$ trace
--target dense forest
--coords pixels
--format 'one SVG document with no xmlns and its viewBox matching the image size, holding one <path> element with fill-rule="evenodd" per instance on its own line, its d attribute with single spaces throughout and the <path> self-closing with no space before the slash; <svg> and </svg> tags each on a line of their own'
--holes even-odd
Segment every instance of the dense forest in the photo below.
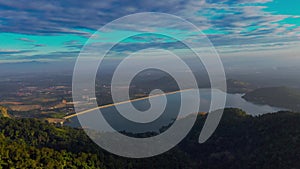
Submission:
<svg viewBox="0 0 300 169">
<path fill-rule="evenodd" d="M 247 93 L 243 96 L 244 99 L 251 102 L 259 104 L 265 104 L 277 107 L 282 107 L 287 109 L 299 112 L 300 110 L 300 89 L 285 87 L 268 87 L 266 88 L 259 88 Z"/>
<path fill-rule="evenodd" d="M 222 119 L 216 131 L 210 139 L 204 145 L 197 142 L 206 115 L 199 115 L 195 125 L 187 137 L 177 146 L 171 150 L 161 155 L 155 157 L 143 159 L 132 159 L 115 156 L 101 149 L 90 140 L 81 129 L 76 129 L 68 127 L 57 127 L 51 124 L 41 121 L 33 119 L 12 119 L 5 117 L 0 117 L 0 168 L 90 168 L 113 169 L 151 169 L 155 168 L 172 169 L 189 169 L 193 168 L 214 169 L 232 169 L 241 168 L 246 169 L 261 168 L 270 169 L 295 168 L 300 168 L 300 113 L 284 112 L 272 113 L 254 117 L 248 115 L 240 109 L 226 109 Z"/>
</svg>

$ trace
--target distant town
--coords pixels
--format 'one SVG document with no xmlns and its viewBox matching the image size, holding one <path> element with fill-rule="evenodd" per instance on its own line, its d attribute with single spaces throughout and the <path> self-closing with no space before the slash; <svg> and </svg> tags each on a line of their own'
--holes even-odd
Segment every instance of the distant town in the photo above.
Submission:
<svg viewBox="0 0 300 169">
<path fill-rule="evenodd" d="M 75 113 L 74 107 L 74 103 L 72 99 L 72 91 L 71 74 L 49 74 L 43 75 L 38 73 L 30 76 L 13 76 L 0 79 L 2 81 L 1 85 L 0 106 L 10 111 L 9 112 L 9 116 L 16 118 L 35 118 L 47 120 L 48 122 L 55 123 L 60 123 L 64 117 Z M 110 83 L 106 81 L 102 81 L 96 84 L 96 97 L 92 98 L 87 95 L 81 95 L 82 99 L 88 102 L 97 100 L 98 105 L 104 105 L 112 103 Z M 131 99 L 144 97 L 148 95 L 151 90 L 151 84 L 147 85 L 140 84 L 140 86 L 138 81 L 137 85 L 134 84 L 130 86 L 131 95 Z M 176 90 L 176 87 L 171 85 L 165 85 L 165 91 L 169 91 Z M 162 80 L 168 81 L 168 79 L 159 79 Z"/>
</svg>

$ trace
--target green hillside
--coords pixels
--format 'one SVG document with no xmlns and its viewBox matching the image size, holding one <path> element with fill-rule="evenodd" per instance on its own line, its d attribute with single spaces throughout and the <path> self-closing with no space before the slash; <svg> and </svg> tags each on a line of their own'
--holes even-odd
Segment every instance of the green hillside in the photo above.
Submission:
<svg viewBox="0 0 300 169">
<path fill-rule="evenodd" d="M 111 154 L 99 148 L 86 136 L 82 130 L 65 127 L 56 127 L 47 123 L 32 119 L 18 119 L 0 118 L 0 168 L 91 168 L 114 169 L 151 169 L 155 168 L 170 169 L 196 169 L 200 168 L 205 169 L 234 169 L 238 168 L 249 169 L 267 169 L 300 168 L 300 113 L 282 112 L 253 117 L 238 109 L 226 109 L 220 124 L 213 136 L 205 144 L 198 144 L 197 140 L 204 121 L 207 116 L 199 115 L 196 124 L 188 136 L 176 147 L 164 154 L 155 157 L 144 159 L 131 159 L 119 157 Z"/>
<path fill-rule="evenodd" d="M 295 111 L 300 111 L 300 89 L 297 89 L 285 87 L 271 87 L 267 88 L 260 88 L 250 92 L 247 93 L 242 97 L 248 101 L 253 102 L 259 104 L 267 104 L 273 106 L 286 108 Z"/>
</svg>

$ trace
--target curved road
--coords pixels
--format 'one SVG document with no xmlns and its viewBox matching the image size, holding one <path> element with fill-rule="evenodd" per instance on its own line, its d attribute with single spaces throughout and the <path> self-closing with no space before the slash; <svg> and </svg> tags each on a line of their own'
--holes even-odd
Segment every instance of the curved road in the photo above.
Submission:
<svg viewBox="0 0 300 169">
<path fill-rule="evenodd" d="M 109 104 L 101 106 L 86 110 L 73 114 L 63 117 L 64 120 L 66 120 L 73 117 L 84 114 L 94 111 L 94 110 L 106 108 L 114 106 L 128 103 L 137 101 L 144 100 L 152 98 L 161 96 L 165 95 L 169 95 L 178 93 L 190 90 L 194 90 L 192 89 L 183 89 L 185 90 L 181 90 L 170 92 L 165 93 L 161 94 L 152 95 L 145 97 L 129 100 L 116 103 Z"/>
</svg>

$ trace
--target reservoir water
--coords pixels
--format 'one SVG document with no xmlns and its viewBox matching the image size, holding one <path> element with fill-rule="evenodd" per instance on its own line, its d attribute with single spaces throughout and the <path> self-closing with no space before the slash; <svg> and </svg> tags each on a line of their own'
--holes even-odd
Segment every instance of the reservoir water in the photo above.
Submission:
<svg viewBox="0 0 300 169">
<path fill-rule="evenodd" d="M 180 107 L 181 100 L 180 93 L 172 94 L 165 96 L 161 96 L 167 98 L 167 103 L 165 109 L 159 117 L 153 121 L 148 123 L 139 123 L 131 121 L 123 117 L 117 110 L 114 106 L 107 108 L 101 109 L 101 112 L 105 118 L 106 121 L 112 126 L 114 130 L 123 131 L 135 132 L 156 131 L 160 128 L 169 124 L 177 117 Z M 286 109 L 282 108 L 274 107 L 271 106 L 254 104 L 245 100 L 242 98 L 243 94 L 229 94 L 219 90 L 204 89 L 200 89 L 200 107 L 198 112 L 205 112 L 209 111 L 211 97 L 211 93 L 214 92 L 214 94 L 219 95 L 226 94 L 226 108 L 239 108 L 245 111 L 249 114 L 255 116 L 267 113 L 275 112 Z M 81 126 L 77 117 L 72 117 L 66 125 L 74 127 L 82 127 L 94 129 L 99 129 L 99 126 L 102 131 L 111 131 L 112 129 L 106 127 L 101 125 L 104 119 L 99 119 L 98 117 L 99 111 L 93 111 L 80 116 L 80 121 L 83 122 L 84 126 Z M 150 108 L 150 104 L 148 99 L 133 102 L 132 101 L 132 105 L 136 108 L 141 111 L 145 111 Z M 162 102 L 160 96 L 156 98 L 152 98 L 152 103 L 158 102 Z M 187 95 L 191 95 L 196 92 L 190 91 L 185 91 Z M 130 105 L 131 103 L 125 103 Z M 186 100 L 187 102 L 190 100 Z M 122 105 L 125 106 L 129 105 Z"/>
</svg>

